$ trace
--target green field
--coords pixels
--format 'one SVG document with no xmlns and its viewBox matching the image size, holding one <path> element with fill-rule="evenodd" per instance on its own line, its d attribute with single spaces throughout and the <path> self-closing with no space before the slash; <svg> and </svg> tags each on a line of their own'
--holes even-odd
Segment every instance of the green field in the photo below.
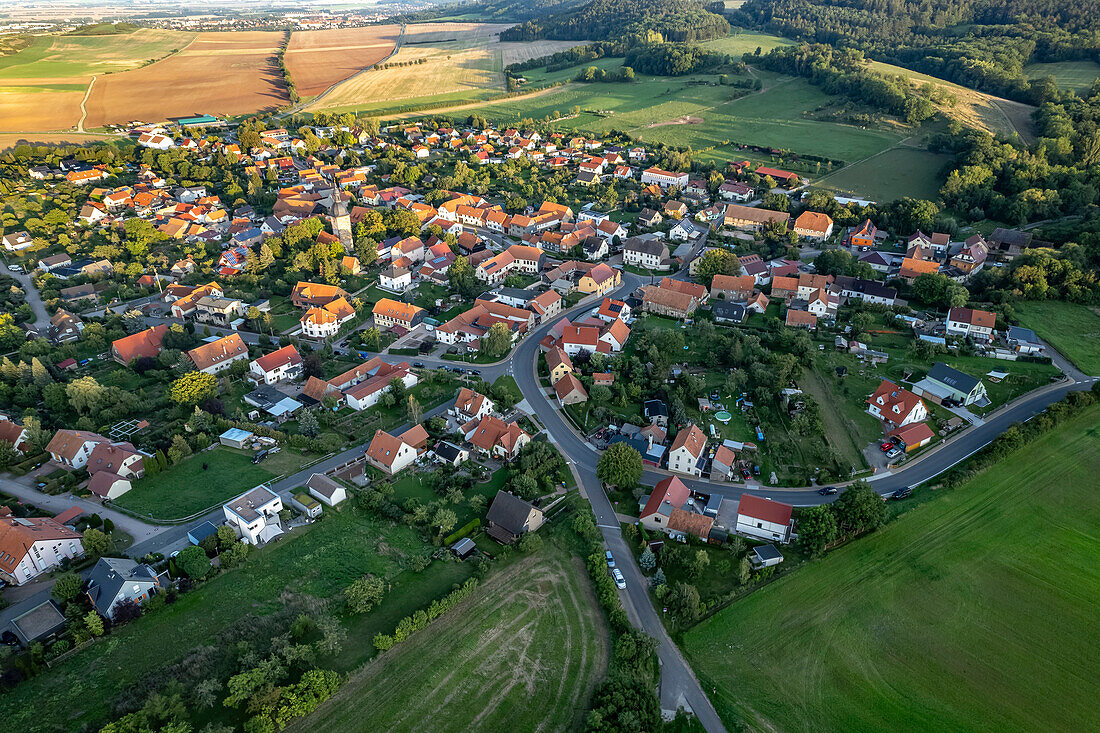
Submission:
<svg viewBox="0 0 1100 733">
<path fill-rule="evenodd" d="M 4 730 L 47 731 L 96 730 L 111 717 L 114 700 L 200 647 L 224 645 L 226 638 L 240 639 L 273 615 L 290 613 L 290 621 L 303 605 L 317 607 L 313 599 L 332 599 L 355 579 L 371 572 L 387 580 L 389 590 L 382 604 L 373 612 L 343 620 L 349 634 L 339 655 L 318 662 L 342 673 L 359 668 L 376 654 L 371 641 L 375 633 L 390 632 L 400 619 L 450 591 L 453 584 L 462 582 L 473 573 L 469 564 L 434 561 L 420 574 L 406 568 L 410 556 L 430 554 L 433 548 L 412 528 L 366 516 L 347 504 L 339 512 L 327 509 L 322 520 L 308 528 L 296 530 L 284 540 L 251 553 L 243 566 L 220 575 L 162 609 L 111 633 L 108 637 L 0 696 L 0 719 L 5 720 Z M 218 715 L 217 710 L 202 715 Z"/>
<path fill-rule="evenodd" d="M 881 154 L 840 170 L 819 182 L 822 187 L 839 194 L 859 197 L 881 202 L 888 202 L 907 196 L 935 201 L 939 196 L 939 190 L 946 178 L 942 173 L 944 166 L 952 161 L 952 156 L 933 153 L 912 147 L 897 147 L 886 151 Z"/>
<path fill-rule="evenodd" d="M 562 731 L 579 729 L 592 690 L 605 671 L 608 653 L 603 619 L 579 560 L 552 548 L 496 574 L 467 603 L 352 676 L 337 695 L 312 716 L 290 730 L 363 731 L 447 731 L 470 730 Z"/>
<path fill-rule="evenodd" d="M 1033 330 L 1085 373 L 1091 375 L 1100 375 L 1100 315 L 1093 309 L 1086 306 L 1057 301 L 1023 301 L 1013 304 L 1020 324 Z"/>
<path fill-rule="evenodd" d="M 1099 542 L 1096 530 L 1100 499 L 1094 481 L 1100 470 L 1100 409 L 1097 405 L 964 485 L 913 508 L 876 534 L 854 542 L 756 592 L 693 628 L 684 638 L 684 648 L 705 689 L 718 686 L 712 700 L 731 730 L 741 722 L 757 730 L 1094 730 L 1100 727 L 1096 611 L 1100 591 Z"/>
<path fill-rule="evenodd" d="M 1024 67 L 1024 74 L 1032 79 L 1048 76 L 1053 76 L 1059 86 L 1080 91 L 1088 90 L 1100 76 L 1100 63 L 1085 61 L 1072 61 L 1030 64 Z"/>
<path fill-rule="evenodd" d="M 131 490 L 113 502 L 132 511 L 159 519 L 172 519 L 185 517 L 232 498 L 278 474 L 267 463 L 251 464 L 252 453 L 224 447 L 189 457 L 164 472 L 133 481 Z"/>
<path fill-rule="evenodd" d="M 95 75 L 136 68 L 150 61 L 161 58 L 183 47 L 195 36 L 191 33 L 151 29 L 140 29 L 131 33 L 102 36 L 34 36 L 28 46 L 15 54 L 0 57 L 0 79 L 86 78 Z"/>
<path fill-rule="evenodd" d="M 732 34 L 727 37 L 704 42 L 699 44 L 705 48 L 739 57 L 746 53 L 753 53 L 759 48 L 764 55 L 776 47 L 794 45 L 794 41 L 770 34 L 741 30 L 735 28 Z"/>
</svg>

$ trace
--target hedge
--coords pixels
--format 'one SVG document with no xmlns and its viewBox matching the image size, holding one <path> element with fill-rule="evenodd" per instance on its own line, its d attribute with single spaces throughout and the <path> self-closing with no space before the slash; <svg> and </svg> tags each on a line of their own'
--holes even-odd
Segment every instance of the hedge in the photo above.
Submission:
<svg viewBox="0 0 1100 733">
<path fill-rule="evenodd" d="M 480 518 L 475 518 L 445 538 L 443 542 L 444 545 L 449 545 L 461 538 L 466 536 L 475 529 L 480 526 Z"/>
</svg>

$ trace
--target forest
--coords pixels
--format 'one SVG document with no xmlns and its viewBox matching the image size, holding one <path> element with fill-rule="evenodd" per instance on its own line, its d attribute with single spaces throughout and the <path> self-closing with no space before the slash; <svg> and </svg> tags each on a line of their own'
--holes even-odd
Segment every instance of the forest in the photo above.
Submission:
<svg viewBox="0 0 1100 733">
<path fill-rule="evenodd" d="M 684 42 L 708 40 L 725 36 L 730 32 L 729 22 L 723 17 L 710 12 L 694 0 L 593 0 L 585 6 L 562 13 L 552 13 L 542 18 L 531 20 L 502 32 L 500 36 L 502 41 L 528 41 L 542 38 L 560 40 L 596 40 L 623 39 L 630 35 L 652 42 L 669 41 Z"/>
</svg>

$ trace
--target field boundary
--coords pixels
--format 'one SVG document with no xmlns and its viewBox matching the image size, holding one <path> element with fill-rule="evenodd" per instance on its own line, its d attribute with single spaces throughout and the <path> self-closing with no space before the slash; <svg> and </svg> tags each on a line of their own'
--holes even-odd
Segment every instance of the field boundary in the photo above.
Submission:
<svg viewBox="0 0 1100 733">
<path fill-rule="evenodd" d="M 77 129 L 77 133 L 84 133 L 84 123 L 87 117 L 87 113 L 86 104 L 90 96 L 94 84 L 98 76 L 93 75 L 89 82 L 83 98 L 80 104 L 81 116 L 78 122 Z"/>
</svg>

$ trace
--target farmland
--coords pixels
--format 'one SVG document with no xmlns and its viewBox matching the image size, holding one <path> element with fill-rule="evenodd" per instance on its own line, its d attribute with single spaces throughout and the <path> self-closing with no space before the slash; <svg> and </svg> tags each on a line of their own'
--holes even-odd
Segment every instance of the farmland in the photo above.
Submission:
<svg viewBox="0 0 1100 733">
<path fill-rule="evenodd" d="M 840 170 L 819 181 L 820 185 L 839 194 L 856 196 L 882 202 L 890 201 L 906 196 L 936 200 L 945 177 L 942 172 L 945 166 L 953 160 L 949 155 L 938 154 L 917 148 L 901 145 Z"/>
<path fill-rule="evenodd" d="M 394 25 L 370 26 L 370 27 L 293 32 L 285 57 L 285 62 L 300 96 L 306 98 L 319 94 L 332 85 L 378 62 L 393 51 L 400 28 Z"/>
<path fill-rule="evenodd" d="M 790 730 L 841 729 L 971 730 L 1006 729 L 1095 729 L 1100 723 L 1096 709 L 1095 600 L 1100 590 L 1095 558 L 1099 548 L 1094 527 L 1100 499 L 1092 487 L 1100 466 L 1100 407 L 1093 407 L 960 487 L 912 509 L 875 534 L 856 541 L 750 595 L 689 631 L 683 645 L 704 687 L 718 687 L 712 700 L 729 727 Z"/>
<path fill-rule="evenodd" d="M 1018 318 L 1022 326 L 1033 330 L 1085 373 L 1093 376 L 1100 375 L 1100 315 L 1092 308 L 1060 301 L 1023 301 L 1013 304 Z"/>
<path fill-rule="evenodd" d="M 0 56 L 0 131 L 22 132 L 27 131 L 65 130 L 76 126 L 80 116 L 80 102 L 93 76 L 116 73 L 134 69 L 175 52 L 190 42 L 194 34 L 166 30 L 140 29 L 130 33 L 105 36 L 33 36 L 26 47 L 11 55 Z"/>
<path fill-rule="evenodd" d="M 451 730 L 569 730 L 578 728 L 594 685 L 603 674 L 608 654 L 602 617 L 579 561 L 555 549 L 523 561 L 492 577 L 468 602 L 434 624 L 431 629 L 399 645 L 351 677 L 340 692 L 294 730 L 363 730 L 363 710 L 370 710 L 371 727 L 390 731 Z"/>
<path fill-rule="evenodd" d="M 306 109 L 368 110 L 377 111 L 409 104 L 424 97 L 438 98 L 440 102 L 477 100 L 502 91 L 504 87 L 502 58 L 494 34 L 506 27 L 486 24 L 460 24 L 434 23 L 407 27 L 399 51 L 381 68 L 355 77 L 339 85 L 320 102 Z"/>
<path fill-rule="evenodd" d="M 1094 61 L 1070 61 L 1030 64 L 1024 67 L 1024 74 L 1033 79 L 1049 76 L 1053 76 L 1060 87 L 1082 91 L 1087 90 L 1100 76 L 1100 65 Z"/>
<path fill-rule="evenodd" d="M 221 114 L 239 114 L 275 108 L 289 101 L 274 56 L 284 36 L 278 32 L 247 31 L 223 33 L 200 33 L 186 48 L 166 59 L 146 67 L 97 79 L 87 103 L 88 118 L 85 126 L 92 128 L 112 123 L 122 123 L 137 119 L 155 121 L 171 117 L 202 113 Z"/>
</svg>

